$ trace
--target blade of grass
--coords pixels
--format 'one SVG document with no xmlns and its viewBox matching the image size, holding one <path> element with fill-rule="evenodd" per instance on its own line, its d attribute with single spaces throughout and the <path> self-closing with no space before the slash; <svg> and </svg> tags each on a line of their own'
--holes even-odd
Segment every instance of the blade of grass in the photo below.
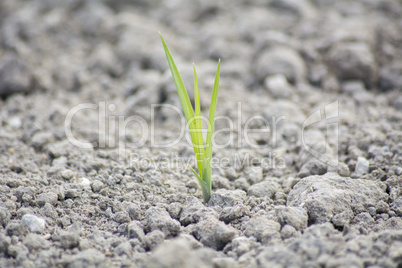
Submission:
<svg viewBox="0 0 402 268">
<path fill-rule="evenodd" d="M 211 158 L 212 152 L 212 138 L 214 130 L 215 120 L 214 122 L 218 95 L 219 86 L 220 66 L 220 60 L 219 60 L 215 79 L 212 96 L 211 101 L 210 109 L 209 113 L 208 124 L 207 137 L 206 141 L 205 156 L 207 158 Z"/>
<path fill-rule="evenodd" d="M 199 163 L 201 163 L 199 144 L 198 139 L 198 135 L 195 130 L 196 130 L 196 121 L 194 117 L 194 111 L 187 92 L 184 85 L 183 81 L 180 75 L 176 65 L 166 44 L 161 34 L 160 35 L 163 45 L 169 66 L 176 86 L 180 101 L 182 105 L 186 120 L 189 126 L 190 134 L 193 145 L 195 155 L 198 163 Z M 199 169 L 203 168 L 199 164 Z"/>
<path fill-rule="evenodd" d="M 203 194 L 203 198 L 206 204 L 209 200 L 211 196 L 211 191 L 210 187 L 207 182 L 202 179 L 201 179 L 200 175 L 198 175 L 196 171 L 191 167 L 190 167 L 195 176 L 196 176 L 201 188 Z"/>
<path fill-rule="evenodd" d="M 193 62 L 194 76 L 194 88 L 195 116 L 195 121 L 196 129 L 195 129 L 197 137 L 197 144 L 199 151 L 199 157 L 197 157 L 198 171 L 199 169 L 200 177 L 202 178 L 203 165 L 204 155 L 204 146 L 202 134 L 201 121 L 200 101 L 199 96 L 198 82 L 195 65 Z"/>
<path fill-rule="evenodd" d="M 216 74 L 215 79 L 211 101 L 208 122 L 208 126 L 206 143 L 205 148 L 205 156 L 203 171 L 203 180 L 207 182 L 209 188 L 211 189 L 211 169 L 212 147 L 212 139 L 214 130 L 215 120 L 215 114 L 217 102 L 219 86 L 220 68 L 220 60 L 219 60 Z"/>
</svg>

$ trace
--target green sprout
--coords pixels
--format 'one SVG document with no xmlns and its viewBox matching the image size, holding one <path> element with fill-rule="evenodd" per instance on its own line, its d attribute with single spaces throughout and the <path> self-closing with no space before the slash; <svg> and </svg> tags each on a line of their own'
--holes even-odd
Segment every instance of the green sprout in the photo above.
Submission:
<svg viewBox="0 0 402 268">
<path fill-rule="evenodd" d="M 212 147 L 212 140 L 214 129 L 215 110 L 216 109 L 219 85 L 220 65 L 220 60 L 219 60 L 214 84 L 209 114 L 208 123 L 207 135 L 205 147 L 204 146 L 201 123 L 200 103 L 197 76 L 195 66 L 193 63 L 194 75 L 194 93 L 195 111 L 193 108 L 183 82 L 176 65 L 166 44 L 161 34 L 160 33 L 161 38 L 168 62 L 184 112 L 189 129 L 192 143 L 197 162 L 199 174 L 192 168 L 191 168 L 194 174 L 197 178 L 200 185 L 205 203 L 207 203 L 211 196 L 211 169 Z"/>
</svg>

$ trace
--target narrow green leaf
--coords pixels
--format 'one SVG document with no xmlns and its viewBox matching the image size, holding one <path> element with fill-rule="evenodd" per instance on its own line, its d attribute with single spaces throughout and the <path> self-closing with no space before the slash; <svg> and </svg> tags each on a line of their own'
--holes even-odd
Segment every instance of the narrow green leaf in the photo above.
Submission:
<svg viewBox="0 0 402 268">
<path fill-rule="evenodd" d="M 187 92 L 184 85 L 183 81 L 180 75 L 176 65 L 166 44 L 161 34 L 160 35 L 163 45 L 169 66 L 175 83 L 180 100 L 187 122 L 189 126 L 190 134 L 194 150 L 195 155 L 197 160 L 197 163 L 201 162 L 200 154 L 198 146 L 199 146 L 199 142 L 197 140 L 197 134 L 195 130 L 196 128 L 196 121 L 194 117 L 194 111 Z"/>
<path fill-rule="evenodd" d="M 198 85 L 198 81 L 197 77 L 196 70 L 194 63 L 193 62 L 194 76 L 194 88 L 195 116 L 195 121 L 196 129 L 195 129 L 197 137 L 197 144 L 199 151 L 200 156 L 198 157 L 197 158 L 198 169 L 201 177 L 202 177 L 204 157 L 204 145 L 202 133 L 201 119 L 200 102 Z"/>
<path fill-rule="evenodd" d="M 212 138 L 214 130 L 215 120 L 215 114 L 217 102 L 219 86 L 220 68 L 220 61 L 219 59 L 216 75 L 214 84 L 209 113 L 208 124 L 207 137 L 206 141 L 205 156 L 207 158 L 211 158 L 212 154 Z"/>
<path fill-rule="evenodd" d="M 209 203 L 208 202 L 211 196 L 211 188 L 209 184 L 208 186 L 208 183 L 202 180 L 200 177 L 192 167 L 190 167 L 194 174 L 197 178 L 198 180 L 203 194 L 203 198 L 205 203 Z"/>
<path fill-rule="evenodd" d="M 202 179 L 206 182 L 210 192 L 211 190 L 211 167 L 212 149 L 212 145 L 213 141 L 212 139 L 214 130 L 215 120 L 215 114 L 218 95 L 219 86 L 220 68 L 220 60 L 219 60 L 216 74 L 211 101 L 208 122 L 208 126 L 206 143 L 205 154 L 204 158 L 203 175 Z"/>
<path fill-rule="evenodd" d="M 200 186 L 203 182 L 200 176 L 201 175 L 197 175 L 199 174 L 190 166 L 190 168 L 194 174 L 197 178 L 200 184 Z"/>
</svg>

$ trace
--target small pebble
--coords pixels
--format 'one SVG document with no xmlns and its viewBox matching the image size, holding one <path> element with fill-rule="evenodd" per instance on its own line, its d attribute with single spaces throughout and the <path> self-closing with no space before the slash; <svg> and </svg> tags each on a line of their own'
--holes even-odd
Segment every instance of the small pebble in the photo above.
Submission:
<svg viewBox="0 0 402 268">
<path fill-rule="evenodd" d="M 91 183 L 91 187 L 93 192 L 98 192 L 102 190 L 100 189 L 102 189 L 104 185 L 101 181 L 97 180 L 96 180 Z"/>
<path fill-rule="evenodd" d="M 36 201 L 37 204 L 41 206 L 43 206 L 47 203 L 54 205 L 56 204 L 58 199 L 58 195 L 56 193 L 52 192 L 47 192 L 49 193 L 43 193 L 37 196 Z"/>
<path fill-rule="evenodd" d="M 355 171 L 356 174 L 360 175 L 367 174 L 369 170 L 369 161 L 366 159 L 362 157 L 358 157 L 357 160 Z"/>
<path fill-rule="evenodd" d="M 49 240 L 51 238 L 51 234 L 45 234 L 42 238 L 46 240 Z"/>
<path fill-rule="evenodd" d="M 80 178 L 79 183 L 81 185 L 84 187 L 90 187 L 91 185 L 91 184 L 90 180 L 84 177 L 82 178 Z"/>
<path fill-rule="evenodd" d="M 35 232 L 40 233 L 44 231 L 46 221 L 43 219 L 31 214 L 25 214 L 22 218 L 22 223 L 27 226 L 27 227 L 31 232 Z"/>
<path fill-rule="evenodd" d="M 20 118 L 16 116 L 14 117 L 12 117 L 9 121 L 9 125 L 14 128 L 16 129 L 21 127 L 22 126 L 22 122 Z"/>
<path fill-rule="evenodd" d="M 74 176 L 74 175 L 73 171 L 72 171 L 68 169 L 67 169 L 63 171 L 62 170 L 61 175 L 64 179 L 69 180 L 73 178 Z"/>
</svg>

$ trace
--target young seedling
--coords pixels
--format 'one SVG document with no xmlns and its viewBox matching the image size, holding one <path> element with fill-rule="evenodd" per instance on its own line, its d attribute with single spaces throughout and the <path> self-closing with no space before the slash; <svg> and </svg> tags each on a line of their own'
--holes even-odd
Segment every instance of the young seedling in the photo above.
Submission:
<svg viewBox="0 0 402 268">
<path fill-rule="evenodd" d="M 161 38 L 168 62 L 177 90 L 189 129 L 192 143 L 197 162 L 199 175 L 195 170 L 191 168 L 194 174 L 197 178 L 202 190 L 204 200 L 207 204 L 211 196 L 211 169 L 212 147 L 212 140 L 214 129 L 214 125 L 215 113 L 217 102 L 219 84 L 220 66 L 220 60 L 219 60 L 214 84 L 208 120 L 207 136 L 205 146 L 204 145 L 201 123 L 200 101 L 199 97 L 198 82 L 195 66 L 193 63 L 194 75 L 194 93 L 195 111 L 193 108 L 181 77 L 169 50 L 161 34 L 160 33 Z"/>
</svg>

